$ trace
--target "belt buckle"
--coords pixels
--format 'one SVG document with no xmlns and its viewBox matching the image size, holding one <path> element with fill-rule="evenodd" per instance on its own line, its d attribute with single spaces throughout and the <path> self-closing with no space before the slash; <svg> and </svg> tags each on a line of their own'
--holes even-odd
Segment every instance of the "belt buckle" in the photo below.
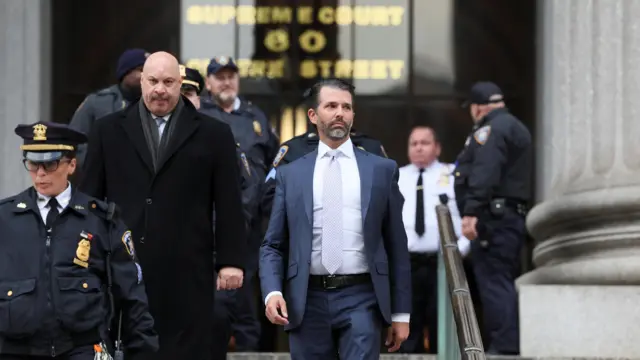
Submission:
<svg viewBox="0 0 640 360">
<path fill-rule="evenodd" d="M 335 275 L 326 275 L 328 276 L 323 276 L 322 280 L 323 284 L 323 288 L 326 290 L 332 290 L 337 288 L 337 286 L 331 286 L 327 285 L 327 279 L 331 278 L 335 278 Z"/>
</svg>

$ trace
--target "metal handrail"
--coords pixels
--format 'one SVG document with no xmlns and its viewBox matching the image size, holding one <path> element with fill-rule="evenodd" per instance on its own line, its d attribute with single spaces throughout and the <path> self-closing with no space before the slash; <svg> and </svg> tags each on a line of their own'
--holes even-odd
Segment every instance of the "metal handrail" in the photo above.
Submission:
<svg viewBox="0 0 640 360">
<path fill-rule="evenodd" d="M 438 204 L 436 210 L 440 239 L 440 262 L 439 269 L 442 268 L 445 276 L 440 276 L 440 285 L 444 280 L 448 286 L 448 293 L 440 294 L 441 298 L 445 295 L 449 300 L 448 309 L 439 312 L 439 316 L 453 314 L 454 325 L 456 331 L 452 334 L 457 337 L 459 352 L 456 351 L 456 357 L 462 356 L 463 360 L 486 360 L 480 332 L 462 261 L 462 257 L 458 249 L 457 240 L 450 211 L 446 204 Z M 452 351 L 452 340 L 444 338 L 439 343 L 439 353 L 446 351 Z M 446 319 L 439 320 L 439 326 L 441 334 L 447 337 L 448 333 L 446 325 Z M 438 288 L 442 292 L 444 285 Z M 444 350 L 440 345 L 448 346 Z M 444 304 L 440 301 L 441 310 Z"/>
</svg>

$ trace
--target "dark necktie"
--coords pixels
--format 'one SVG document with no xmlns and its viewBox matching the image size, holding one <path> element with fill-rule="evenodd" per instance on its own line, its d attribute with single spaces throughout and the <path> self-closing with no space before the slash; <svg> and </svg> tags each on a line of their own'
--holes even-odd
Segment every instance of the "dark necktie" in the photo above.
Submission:
<svg viewBox="0 0 640 360">
<path fill-rule="evenodd" d="M 53 197 L 49 200 L 48 204 L 49 208 L 50 208 L 46 218 L 46 225 L 47 229 L 51 229 L 52 226 L 55 220 L 58 216 L 59 215 L 58 206 L 58 202 L 55 197 Z"/>
<path fill-rule="evenodd" d="M 425 233 L 425 224 L 424 201 L 424 196 L 422 175 L 425 170 L 421 168 L 419 171 L 419 176 L 417 184 L 416 197 L 416 211 L 415 230 L 418 235 L 421 236 Z"/>
</svg>

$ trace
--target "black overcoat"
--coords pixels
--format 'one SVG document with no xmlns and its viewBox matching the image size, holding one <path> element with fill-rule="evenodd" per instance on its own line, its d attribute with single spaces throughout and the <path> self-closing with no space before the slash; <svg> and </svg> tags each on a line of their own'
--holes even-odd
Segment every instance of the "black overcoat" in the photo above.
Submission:
<svg viewBox="0 0 640 360">
<path fill-rule="evenodd" d="M 227 266 L 244 268 L 247 242 L 242 207 L 236 147 L 230 127 L 222 122 L 197 112 L 189 100 L 183 98 L 184 106 L 178 118 L 170 119 L 177 122 L 164 152 L 159 158 L 155 170 L 144 134 L 137 104 L 98 120 L 90 133 L 81 190 L 97 198 L 116 202 L 126 223 L 130 226 L 144 275 L 151 313 L 154 318 L 160 342 L 160 350 L 153 360 L 174 359 L 210 360 L 210 346 L 213 330 L 213 300 L 215 288 L 214 267 L 214 250 L 216 254 L 216 268 Z M 213 218 L 214 203 L 217 220 L 214 239 Z"/>
</svg>

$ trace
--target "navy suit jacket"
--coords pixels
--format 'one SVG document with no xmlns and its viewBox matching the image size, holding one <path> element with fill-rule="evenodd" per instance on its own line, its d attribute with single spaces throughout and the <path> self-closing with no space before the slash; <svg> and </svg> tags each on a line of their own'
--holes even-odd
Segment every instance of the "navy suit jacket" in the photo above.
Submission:
<svg viewBox="0 0 640 360">
<path fill-rule="evenodd" d="M 284 329 L 290 330 L 299 326 L 303 319 L 306 302 L 311 260 L 313 213 L 313 177 L 318 150 L 282 167 L 276 173 L 276 190 L 268 229 L 260 251 L 260 275 L 263 298 L 273 291 L 281 291 L 287 303 L 289 323 Z M 374 155 L 362 150 L 354 148 L 361 184 L 361 203 L 366 257 L 380 311 L 386 323 L 391 323 L 391 313 L 411 313 L 411 271 L 406 237 L 402 217 L 403 198 L 398 187 L 398 168 L 395 161 Z"/>
</svg>

